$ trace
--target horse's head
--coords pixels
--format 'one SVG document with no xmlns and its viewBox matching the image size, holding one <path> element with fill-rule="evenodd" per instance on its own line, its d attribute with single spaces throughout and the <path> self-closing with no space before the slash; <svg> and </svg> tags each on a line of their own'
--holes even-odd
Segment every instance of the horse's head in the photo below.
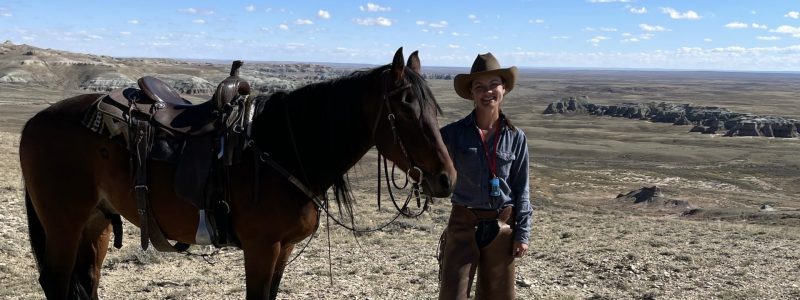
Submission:
<svg viewBox="0 0 800 300">
<path fill-rule="evenodd" d="M 371 114 L 370 120 L 374 120 L 373 133 L 376 146 L 381 153 L 394 162 L 414 180 L 421 183 L 424 193 L 437 197 L 447 197 L 452 193 L 456 176 L 456 172 L 447 150 L 441 138 L 437 116 L 440 110 L 432 93 L 425 81 L 420 75 L 420 62 L 416 51 L 409 56 L 408 65 L 405 65 L 401 47 L 396 53 L 391 66 L 380 74 L 380 84 L 376 87 L 379 93 L 380 103 L 375 103 L 366 113 Z"/>
</svg>

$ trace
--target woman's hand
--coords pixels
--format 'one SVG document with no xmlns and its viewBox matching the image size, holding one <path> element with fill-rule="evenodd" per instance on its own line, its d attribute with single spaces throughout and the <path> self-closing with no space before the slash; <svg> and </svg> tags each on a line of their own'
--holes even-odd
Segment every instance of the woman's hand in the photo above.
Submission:
<svg viewBox="0 0 800 300">
<path fill-rule="evenodd" d="M 516 258 L 519 258 L 523 256 L 527 252 L 528 246 L 527 244 L 521 242 L 515 241 L 513 245 L 512 251 L 512 255 Z"/>
</svg>

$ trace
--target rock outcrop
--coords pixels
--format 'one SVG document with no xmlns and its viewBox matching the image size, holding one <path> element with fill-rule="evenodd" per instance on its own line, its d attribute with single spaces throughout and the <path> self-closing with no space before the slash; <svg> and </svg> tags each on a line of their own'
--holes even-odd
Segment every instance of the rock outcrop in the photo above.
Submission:
<svg viewBox="0 0 800 300">
<path fill-rule="evenodd" d="M 122 74 L 116 73 L 104 73 L 85 81 L 80 84 L 80 88 L 86 90 L 96 92 L 106 92 L 125 87 L 136 87 L 137 85 L 136 81 Z"/>
<path fill-rule="evenodd" d="M 620 204 L 627 205 L 640 205 L 654 208 L 676 210 L 685 210 L 691 208 L 691 206 L 688 201 L 682 200 L 671 199 L 665 196 L 661 188 L 657 186 L 653 186 L 651 187 L 643 187 L 629 192 L 625 194 L 620 194 L 616 197 L 615 201 Z"/>
<path fill-rule="evenodd" d="M 180 93 L 184 94 L 195 95 L 199 94 L 202 95 L 209 95 L 214 93 L 216 86 L 211 84 L 205 79 L 199 77 L 183 74 L 156 74 L 151 75 L 160 79 Z"/>
<path fill-rule="evenodd" d="M 579 114 L 583 113 L 600 116 L 607 116 L 646 120 L 657 122 L 671 123 L 675 125 L 687 125 L 692 126 L 690 132 L 697 132 L 707 134 L 722 134 L 726 136 L 751 136 L 789 138 L 800 138 L 800 120 L 792 119 L 776 116 L 761 116 L 730 111 L 724 108 L 709 106 L 694 106 L 690 104 L 678 104 L 662 102 L 638 103 L 626 103 L 614 105 L 601 105 L 590 103 L 587 96 L 566 98 L 550 103 L 542 114 Z M 722 130 L 727 130 L 724 134 Z"/>
</svg>

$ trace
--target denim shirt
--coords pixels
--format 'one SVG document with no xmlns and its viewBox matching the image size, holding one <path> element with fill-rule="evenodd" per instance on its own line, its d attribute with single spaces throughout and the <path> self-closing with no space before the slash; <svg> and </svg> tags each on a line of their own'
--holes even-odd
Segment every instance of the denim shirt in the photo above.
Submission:
<svg viewBox="0 0 800 300">
<path fill-rule="evenodd" d="M 479 209 L 498 209 L 507 205 L 513 205 L 516 218 L 514 230 L 514 240 L 528 244 L 532 211 L 529 196 L 529 160 L 526 136 L 521 129 L 512 130 L 509 126 L 502 126 L 500 132 L 494 134 L 500 134 L 497 153 L 497 176 L 500 182 L 500 196 L 490 196 L 490 180 L 492 176 L 475 120 L 475 111 L 460 120 L 447 125 L 440 130 L 442 137 L 457 171 L 457 178 L 455 188 L 451 198 L 451 203 Z M 493 138 L 487 138 L 490 153 L 494 152 Z M 505 116 L 501 114 L 501 120 L 505 120 Z"/>
</svg>

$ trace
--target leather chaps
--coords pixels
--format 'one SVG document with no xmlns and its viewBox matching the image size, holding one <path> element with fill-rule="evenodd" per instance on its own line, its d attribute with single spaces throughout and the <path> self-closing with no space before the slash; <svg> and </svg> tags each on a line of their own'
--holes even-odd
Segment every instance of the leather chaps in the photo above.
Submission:
<svg viewBox="0 0 800 300">
<path fill-rule="evenodd" d="M 453 206 L 448 224 L 443 234 L 440 247 L 440 289 L 439 300 L 468 299 L 476 269 L 478 274 L 475 299 L 515 299 L 515 273 L 514 258 L 512 254 L 513 240 L 512 225 L 514 221 L 513 214 L 513 207 L 509 206 L 499 210 L 474 210 L 458 205 Z"/>
</svg>

